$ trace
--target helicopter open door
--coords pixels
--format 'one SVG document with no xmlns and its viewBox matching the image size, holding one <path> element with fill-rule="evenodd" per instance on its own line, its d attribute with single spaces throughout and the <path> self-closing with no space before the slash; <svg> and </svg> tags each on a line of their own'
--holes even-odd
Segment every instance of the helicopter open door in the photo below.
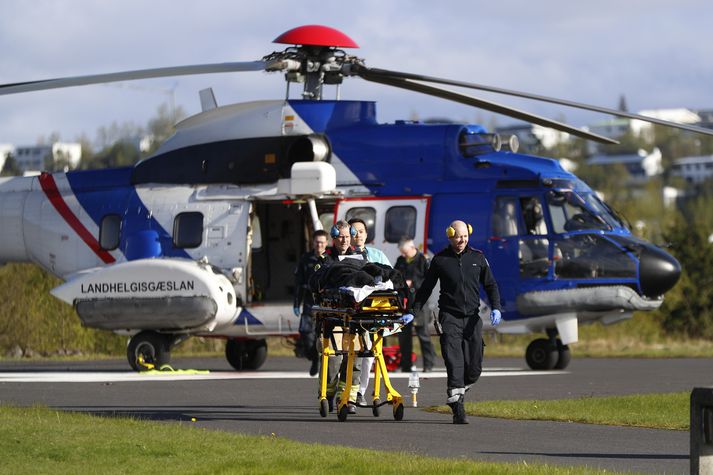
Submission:
<svg viewBox="0 0 713 475">
<path fill-rule="evenodd" d="M 367 244 L 378 248 L 384 252 L 393 265 L 399 255 L 398 242 L 405 237 L 412 238 L 419 250 L 425 253 L 427 249 L 427 237 L 428 213 L 430 206 L 431 196 L 419 196 L 417 197 L 388 197 L 346 198 L 337 201 L 334 214 L 336 220 L 349 220 L 353 218 L 362 218 L 367 225 L 368 231 Z"/>
</svg>

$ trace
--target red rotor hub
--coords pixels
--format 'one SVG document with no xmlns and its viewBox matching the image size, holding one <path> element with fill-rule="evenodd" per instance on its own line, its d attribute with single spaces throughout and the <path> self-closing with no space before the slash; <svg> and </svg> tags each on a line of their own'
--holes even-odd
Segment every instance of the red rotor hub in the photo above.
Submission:
<svg viewBox="0 0 713 475">
<path fill-rule="evenodd" d="M 320 25 L 306 25 L 294 28 L 278 36 L 273 42 L 283 44 L 303 45 L 332 47 L 355 48 L 359 47 L 353 40 L 343 33 L 333 28 Z"/>
</svg>

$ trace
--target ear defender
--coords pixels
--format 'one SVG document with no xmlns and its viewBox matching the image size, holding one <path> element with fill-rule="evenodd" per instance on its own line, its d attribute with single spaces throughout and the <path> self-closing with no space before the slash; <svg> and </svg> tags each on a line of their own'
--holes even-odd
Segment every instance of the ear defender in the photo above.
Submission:
<svg viewBox="0 0 713 475">
<path fill-rule="evenodd" d="M 335 225 L 334 224 L 330 230 L 330 236 L 334 239 L 336 239 L 339 235 L 339 228 Z M 351 225 L 349 229 L 350 235 L 351 237 L 355 237 L 357 234 L 357 230 L 352 226 Z"/>
<path fill-rule="evenodd" d="M 454 237 L 456 233 L 455 229 L 451 226 L 446 227 L 446 234 L 448 238 L 450 238 Z M 466 224 L 468 232 L 468 235 L 471 235 L 473 231 L 471 225 L 467 223 Z"/>
</svg>

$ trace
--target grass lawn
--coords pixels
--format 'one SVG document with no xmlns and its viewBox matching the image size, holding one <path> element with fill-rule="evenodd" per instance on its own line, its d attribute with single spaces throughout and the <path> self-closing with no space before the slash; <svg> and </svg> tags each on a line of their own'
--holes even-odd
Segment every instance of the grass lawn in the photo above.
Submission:
<svg viewBox="0 0 713 475">
<path fill-rule="evenodd" d="M 653 394 L 601 397 L 589 397 L 573 399 L 551 400 L 526 400 L 466 402 L 466 410 L 469 415 L 524 420 L 542 420 L 640 427 L 677 430 L 688 430 L 690 422 L 690 393 L 686 392 Z M 439 406 L 428 409 L 434 411 L 451 413 L 449 406 Z"/>
<path fill-rule="evenodd" d="M 62 474 L 89 473 L 109 474 L 114 473 L 239 473 L 262 474 L 313 473 L 385 474 L 468 473 L 501 474 L 598 474 L 604 471 L 575 467 L 568 468 L 541 464 L 490 463 L 425 457 L 403 452 L 386 452 L 297 442 L 273 436 L 250 436 L 198 428 L 192 423 L 163 423 L 121 418 L 108 418 L 58 411 L 40 407 L 24 408 L 0 406 L 0 473 Z"/>
</svg>

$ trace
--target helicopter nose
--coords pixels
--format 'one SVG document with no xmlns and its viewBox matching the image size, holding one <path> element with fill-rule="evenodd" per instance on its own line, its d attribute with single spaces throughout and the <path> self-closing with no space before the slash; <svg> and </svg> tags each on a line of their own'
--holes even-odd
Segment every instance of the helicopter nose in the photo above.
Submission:
<svg viewBox="0 0 713 475">
<path fill-rule="evenodd" d="M 680 277 L 681 269 L 679 262 L 672 256 L 661 249 L 654 246 L 646 246 L 639 257 L 640 261 L 639 273 L 640 281 L 640 286 L 643 294 L 648 297 L 659 297 L 674 286 Z"/>
</svg>

